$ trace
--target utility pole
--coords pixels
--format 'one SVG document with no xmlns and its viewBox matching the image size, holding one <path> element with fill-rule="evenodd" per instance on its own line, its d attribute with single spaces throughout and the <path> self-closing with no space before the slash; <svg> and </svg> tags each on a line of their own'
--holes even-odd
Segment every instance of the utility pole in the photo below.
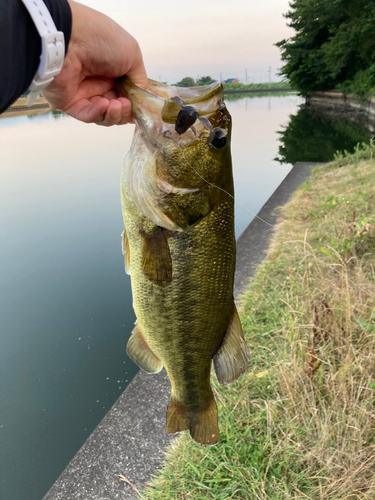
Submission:
<svg viewBox="0 0 375 500">
<path fill-rule="evenodd" d="M 245 78 L 246 82 L 245 82 L 247 86 L 248 81 L 247 70 L 246 68 L 245 73 Z"/>
<path fill-rule="evenodd" d="M 220 71 L 220 82 L 224 81 L 223 80 L 222 78 L 222 74 Z"/>
<path fill-rule="evenodd" d="M 269 83 L 271 83 L 271 66 L 269 66 L 269 71 L 268 69 L 269 73 Z"/>
</svg>

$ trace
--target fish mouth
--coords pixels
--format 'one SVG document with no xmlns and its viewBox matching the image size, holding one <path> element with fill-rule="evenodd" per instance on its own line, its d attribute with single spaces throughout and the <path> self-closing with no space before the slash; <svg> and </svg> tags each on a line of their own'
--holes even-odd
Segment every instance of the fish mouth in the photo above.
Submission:
<svg viewBox="0 0 375 500">
<path fill-rule="evenodd" d="M 128 77 L 124 76 L 116 80 L 116 89 L 118 94 L 129 99 L 132 105 L 133 117 L 144 138 L 150 149 L 155 148 L 158 137 L 163 136 L 173 139 L 180 147 L 186 147 L 196 140 L 205 139 L 208 143 L 214 134 L 209 118 L 225 105 L 223 101 L 223 89 L 220 82 L 205 86 L 185 88 L 165 85 L 153 80 L 149 79 L 147 89 L 138 88 Z"/>
</svg>

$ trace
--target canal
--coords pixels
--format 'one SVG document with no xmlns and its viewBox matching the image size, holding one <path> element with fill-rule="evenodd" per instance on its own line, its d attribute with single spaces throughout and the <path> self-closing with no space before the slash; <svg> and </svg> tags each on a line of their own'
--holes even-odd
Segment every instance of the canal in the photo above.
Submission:
<svg viewBox="0 0 375 500">
<path fill-rule="evenodd" d="M 123 228 L 120 204 L 119 178 L 122 160 L 130 145 L 134 126 L 105 128 L 80 123 L 64 115 L 50 113 L 45 115 L 0 119 L 0 500 L 40 500 L 134 376 L 138 369 L 126 356 L 126 344 L 134 323 L 129 278 L 124 272 L 119 238 Z M 329 120 L 302 107 L 302 99 L 294 94 L 278 95 L 228 95 L 226 100 L 233 119 L 232 151 L 236 191 L 236 233 L 238 237 L 282 180 L 296 161 L 329 161 L 337 149 L 352 149 L 356 143 L 370 140 L 370 134 L 362 127 L 351 122 Z"/>
</svg>

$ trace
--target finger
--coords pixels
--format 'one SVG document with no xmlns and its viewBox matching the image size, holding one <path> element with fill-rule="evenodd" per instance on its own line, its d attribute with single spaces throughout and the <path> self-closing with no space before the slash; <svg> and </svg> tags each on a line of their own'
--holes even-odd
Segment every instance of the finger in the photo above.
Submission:
<svg viewBox="0 0 375 500">
<path fill-rule="evenodd" d="M 103 96 L 109 91 L 114 90 L 114 80 L 109 78 L 102 77 L 98 77 L 92 78 L 88 77 L 83 80 L 80 85 L 77 93 L 79 93 L 81 98 L 91 98 L 95 96 Z"/>
<path fill-rule="evenodd" d="M 69 115 L 83 122 L 88 123 L 100 123 L 104 120 L 109 104 L 109 100 L 99 96 L 95 96 L 90 100 L 86 99 L 82 99 L 76 102 L 64 111 Z"/>
<path fill-rule="evenodd" d="M 90 102 L 94 102 L 102 97 L 106 98 L 109 101 L 114 100 L 120 102 L 122 107 L 123 112 L 126 111 L 126 112 L 130 110 L 131 112 L 131 103 L 127 98 L 123 97 L 117 97 L 116 93 L 114 90 L 104 94 L 103 96 L 97 96 L 92 98 Z"/>
<path fill-rule="evenodd" d="M 109 101 L 109 105 L 107 111 L 103 120 L 99 125 L 108 126 L 119 125 L 128 123 L 132 121 L 131 112 L 131 103 L 127 99 L 124 98 L 120 99 L 114 99 Z"/>
<path fill-rule="evenodd" d="M 137 70 L 131 70 L 127 72 L 127 75 L 134 84 L 139 87 L 145 89 L 147 89 L 148 85 L 148 80 L 146 72 L 142 64 L 142 67 Z"/>
<path fill-rule="evenodd" d="M 83 99 L 77 102 L 65 111 L 67 114 L 85 123 L 95 123 L 99 125 L 108 126 L 127 124 L 132 122 L 131 104 L 129 100 L 122 98 L 109 100 L 100 96 L 94 96 L 91 100 Z"/>
<path fill-rule="evenodd" d="M 132 113 L 132 108 L 131 103 L 128 99 L 122 98 L 117 99 L 122 103 L 122 116 L 119 125 L 127 124 L 130 123 L 134 123 Z"/>
<path fill-rule="evenodd" d="M 148 85 L 148 80 L 146 72 L 143 61 L 142 55 L 139 46 L 138 47 L 137 55 L 135 61 L 129 70 L 126 72 L 127 76 L 131 79 L 133 83 L 139 87 L 146 89 Z"/>
<path fill-rule="evenodd" d="M 113 87 L 111 90 L 102 94 L 102 97 L 107 98 L 109 100 L 113 99 L 117 99 L 118 97 L 116 92 Z"/>
<path fill-rule="evenodd" d="M 106 126 L 112 126 L 117 124 L 120 122 L 122 114 L 122 107 L 121 103 L 117 100 L 110 100 L 109 103 L 108 107 L 104 116 L 104 119 L 100 122 L 96 123 L 99 125 Z"/>
</svg>

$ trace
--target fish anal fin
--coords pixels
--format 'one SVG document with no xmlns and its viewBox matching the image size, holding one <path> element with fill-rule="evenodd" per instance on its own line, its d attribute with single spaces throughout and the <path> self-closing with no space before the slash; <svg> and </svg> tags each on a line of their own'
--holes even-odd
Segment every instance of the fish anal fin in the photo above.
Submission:
<svg viewBox="0 0 375 500">
<path fill-rule="evenodd" d="M 130 275 L 130 253 L 129 242 L 125 229 L 124 229 L 121 235 L 122 241 L 122 253 L 124 257 L 124 261 L 125 269 L 126 274 Z"/>
<path fill-rule="evenodd" d="M 152 281 L 162 286 L 166 285 L 172 281 L 172 261 L 169 246 L 167 240 L 166 231 L 158 226 L 156 230 L 151 236 L 141 232 L 142 240 L 142 269 L 145 275 Z"/>
<path fill-rule="evenodd" d="M 166 429 L 168 434 L 172 434 L 186 430 L 189 430 L 191 436 L 196 442 L 207 445 L 213 445 L 217 443 L 219 438 L 218 417 L 217 405 L 213 396 L 212 398 L 205 406 L 193 409 L 178 405 L 172 398 L 168 406 L 167 414 Z"/>
<path fill-rule="evenodd" d="M 150 348 L 145 339 L 140 327 L 137 322 L 132 332 L 132 334 L 128 341 L 127 348 L 127 353 L 130 358 L 141 368 L 146 372 L 150 374 L 157 373 L 161 371 L 163 367 L 163 363 L 157 358 Z"/>
<path fill-rule="evenodd" d="M 214 363 L 214 367 L 218 381 L 222 385 L 226 385 L 235 381 L 247 372 L 250 356 L 247 346 L 245 342 L 239 317 L 235 304 L 233 304 L 233 310 L 227 330 L 226 334 L 223 340 L 222 344 L 217 352 L 213 357 Z"/>
</svg>

